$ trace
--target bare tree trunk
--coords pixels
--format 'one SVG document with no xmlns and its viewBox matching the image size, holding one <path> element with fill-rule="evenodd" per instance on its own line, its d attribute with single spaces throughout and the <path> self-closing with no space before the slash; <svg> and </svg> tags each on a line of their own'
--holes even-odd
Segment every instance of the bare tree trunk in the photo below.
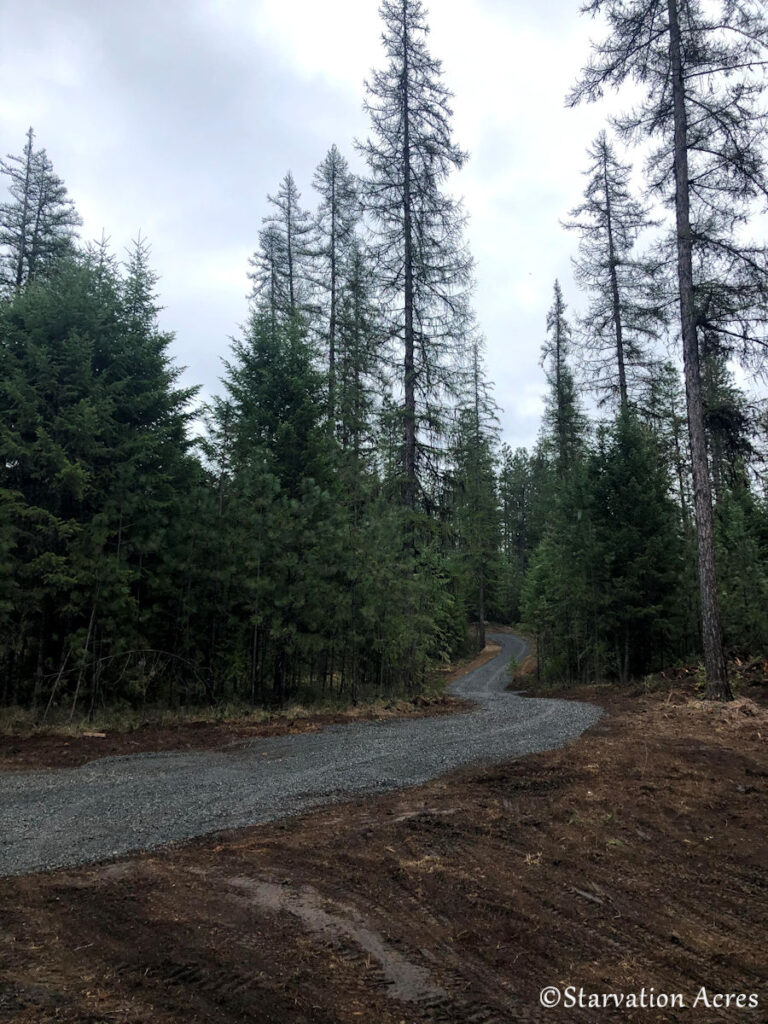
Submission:
<svg viewBox="0 0 768 1024">
<path fill-rule="evenodd" d="M 79 673 L 72 704 L 69 718 L 69 722 L 72 722 L 75 714 L 79 693 L 86 669 L 87 661 L 87 654 L 92 633 L 96 609 L 95 601 L 90 616 L 89 624 L 83 651 L 83 662 Z"/>
<path fill-rule="evenodd" d="M 716 570 L 712 503 L 705 436 L 693 277 L 687 138 L 688 132 L 681 50 L 681 39 L 677 0 L 668 0 L 670 35 L 669 49 L 671 62 L 674 112 L 674 160 L 679 290 L 688 421 L 691 450 L 701 603 L 701 617 L 706 679 L 706 695 L 708 699 L 731 700 L 733 696 L 728 681 L 723 645 Z"/>
<path fill-rule="evenodd" d="M 258 623 L 254 622 L 252 637 L 251 666 L 250 693 L 250 700 L 251 706 L 255 706 L 256 702 L 257 674 L 258 657 L 259 653 L 258 642 Z"/>
<path fill-rule="evenodd" d="M 63 658 L 56 678 L 51 691 L 47 705 L 41 719 L 41 723 L 45 723 L 48 714 L 54 699 L 60 682 L 65 670 L 71 652 L 67 650 Z"/>
<path fill-rule="evenodd" d="M 479 618 L 478 627 L 478 644 L 481 651 L 485 648 L 486 643 L 485 620 L 486 611 L 485 604 L 485 585 L 484 572 L 481 570 L 478 583 L 478 614 Z"/>
</svg>

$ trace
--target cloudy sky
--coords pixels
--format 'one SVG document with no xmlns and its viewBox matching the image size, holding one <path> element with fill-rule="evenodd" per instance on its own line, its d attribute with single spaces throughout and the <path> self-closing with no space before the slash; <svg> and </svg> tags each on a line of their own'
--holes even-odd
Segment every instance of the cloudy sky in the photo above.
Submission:
<svg viewBox="0 0 768 1024">
<path fill-rule="evenodd" d="M 352 143 L 369 130 L 362 109 L 363 81 L 371 67 L 382 64 L 377 0 L 47 0 L 1 0 L 0 5 L 0 152 L 20 153 L 27 127 L 32 124 L 84 219 L 84 237 L 100 237 L 103 228 L 119 253 L 139 230 L 150 239 L 164 307 L 163 325 L 176 333 L 175 354 L 188 367 L 186 382 L 203 384 L 207 395 L 217 389 L 221 358 L 246 311 L 247 261 L 255 247 L 266 200 L 288 168 L 293 171 L 308 207 L 315 205 L 310 183 L 314 168 L 334 142 L 359 170 Z M 606 107 L 565 110 L 563 98 L 587 57 L 589 37 L 600 29 L 578 15 L 579 0 L 430 0 L 431 50 L 443 60 L 446 81 L 455 94 L 455 138 L 472 158 L 451 187 L 463 196 L 470 217 L 469 242 L 477 264 L 476 312 L 486 338 L 489 369 L 503 413 L 503 437 L 514 445 L 533 443 L 538 426 L 544 380 L 537 361 L 554 278 L 561 277 L 568 302 L 578 306 L 569 266 L 575 240 L 558 223 L 580 199 L 585 149 L 605 121 Z"/>
</svg>

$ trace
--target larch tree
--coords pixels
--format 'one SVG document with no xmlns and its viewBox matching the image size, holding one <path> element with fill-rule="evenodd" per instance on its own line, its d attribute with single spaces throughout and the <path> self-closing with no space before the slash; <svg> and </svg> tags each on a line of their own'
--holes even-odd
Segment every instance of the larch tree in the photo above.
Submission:
<svg viewBox="0 0 768 1024">
<path fill-rule="evenodd" d="M 649 138 L 657 142 L 646 167 L 650 189 L 674 209 L 675 256 L 692 465 L 707 698 L 730 700 L 719 605 L 712 506 L 700 372 L 700 331 L 706 327 L 745 348 L 764 341 L 766 261 L 762 248 L 744 245 L 739 230 L 747 221 L 756 201 L 764 202 L 768 194 L 762 151 L 766 118 L 759 106 L 768 29 L 764 6 L 759 0 L 722 0 L 706 5 L 700 0 L 589 0 L 581 12 L 607 17 L 607 38 L 594 45 L 592 57 L 568 100 L 572 104 L 601 97 L 606 87 L 617 87 L 632 79 L 645 92 L 642 102 L 614 123 L 625 138 Z"/>
<path fill-rule="evenodd" d="M 592 388 L 603 394 L 617 396 L 621 408 L 626 411 L 632 392 L 647 381 L 649 365 L 649 343 L 658 333 L 663 321 L 663 303 L 653 293 L 654 265 L 634 252 L 640 232 L 652 225 L 648 209 L 633 196 L 630 182 L 631 166 L 620 161 L 611 142 L 603 130 L 588 151 L 590 160 L 583 202 L 572 211 L 566 227 L 580 234 L 578 254 L 574 262 L 576 280 L 590 292 L 590 305 L 580 324 Z"/>
<path fill-rule="evenodd" d="M 335 423 L 336 409 L 336 367 L 340 312 L 340 294 L 346 266 L 349 261 L 357 224 L 361 217 L 355 176 L 350 172 L 348 163 L 334 144 L 315 171 L 313 186 L 320 198 L 316 219 L 316 243 L 314 255 L 315 285 L 323 297 L 322 310 L 325 323 L 324 340 L 328 356 L 328 417 L 331 424 Z"/>
<path fill-rule="evenodd" d="M 15 292 L 60 257 L 69 252 L 81 221 L 62 181 L 55 173 L 45 149 L 35 150 L 33 129 L 29 128 L 23 153 L 19 156 L 11 155 L 0 161 L 0 173 L 8 178 L 9 201 L 0 204 L 0 286 Z"/>
<path fill-rule="evenodd" d="M 259 234 L 259 248 L 250 261 L 251 269 L 249 276 L 253 282 L 253 295 L 269 312 L 273 326 L 286 323 L 307 308 L 309 300 L 309 284 L 307 263 L 311 250 L 312 221 L 309 212 L 301 208 L 301 196 L 290 170 L 282 180 L 276 195 L 267 197 L 275 211 L 264 218 L 264 227 Z"/>
<path fill-rule="evenodd" d="M 362 183 L 363 206 L 372 219 L 380 288 L 388 310 L 391 336 L 402 344 L 403 447 L 402 459 L 403 501 L 407 508 L 416 509 L 428 453 L 423 434 L 440 435 L 442 403 L 451 386 L 450 369 L 454 352 L 467 336 L 468 308 L 467 296 L 472 264 L 462 239 L 464 219 L 461 205 L 443 187 L 451 172 L 463 165 L 466 156 L 451 139 L 451 94 L 443 81 L 441 63 L 428 52 L 426 12 L 421 0 L 383 0 L 379 10 L 384 23 L 383 41 L 388 64 L 381 70 L 375 70 L 366 85 L 368 96 L 364 106 L 371 120 L 372 135 L 357 147 L 368 163 L 369 175 Z"/>
<path fill-rule="evenodd" d="M 258 247 L 249 262 L 250 268 L 248 275 L 253 284 L 251 297 L 268 315 L 273 337 L 277 335 L 278 327 L 283 324 L 290 306 L 287 287 L 282 272 L 284 265 L 284 239 L 275 225 L 270 224 L 262 228 L 258 237 Z"/>
</svg>

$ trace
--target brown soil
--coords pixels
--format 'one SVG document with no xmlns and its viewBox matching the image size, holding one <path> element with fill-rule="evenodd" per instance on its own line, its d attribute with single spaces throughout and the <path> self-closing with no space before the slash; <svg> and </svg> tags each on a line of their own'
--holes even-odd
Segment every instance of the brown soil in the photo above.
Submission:
<svg viewBox="0 0 768 1024">
<path fill-rule="evenodd" d="M 420 717 L 463 712 L 472 705 L 467 701 L 440 693 L 429 693 L 412 699 L 358 706 L 335 712 L 308 712 L 304 709 L 295 716 L 289 711 L 277 714 L 267 721 L 249 721 L 247 716 L 223 722 L 183 720 L 171 725 L 146 724 L 130 731 L 85 731 L 75 734 L 63 730 L 37 731 L 29 735 L 0 733 L 0 771 L 25 770 L 43 768 L 77 767 L 101 757 L 148 752 L 210 749 L 251 739 L 317 731 L 327 726 L 363 720 L 381 720 L 408 717 Z M 431 682 L 438 688 L 497 656 L 499 646 L 490 642 L 478 656 L 433 672 Z"/>
<path fill-rule="evenodd" d="M 292 819 L 108 864 L 0 881 L 0 1021 L 18 1024 L 268 1024 L 406 1024 L 445 1022 L 715 1021 L 768 1019 L 767 927 L 768 923 L 768 710 L 750 699 L 727 707 L 699 704 L 683 692 L 634 698 L 601 693 L 608 714 L 576 744 L 490 769 L 464 771 L 414 789 L 327 808 Z M 583 986 L 586 992 L 683 994 L 684 1010 L 541 1009 L 538 992 L 546 985 Z M 690 1007 L 702 985 L 713 993 L 757 993 L 758 1010 Z"/>
</svg>

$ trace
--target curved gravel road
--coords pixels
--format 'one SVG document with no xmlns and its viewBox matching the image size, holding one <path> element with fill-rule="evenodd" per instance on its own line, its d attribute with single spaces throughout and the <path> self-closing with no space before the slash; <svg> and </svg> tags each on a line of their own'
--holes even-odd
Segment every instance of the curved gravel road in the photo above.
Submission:
<svg viewBox="0 0 768 1024">
<path fill-rule="evenodd" d="M 596 721 L 602 712 L 589 704 L 522 697 L 504 691 L 510 657 L 524 654 L 525 642 L 508 634 L 492 636 L 503 648 L 493 660 L 453 683 L 450 692 L 474 700 L 478 706 L 469 713 L 382 723 L 366 722 L 328 727 L 321 732 L 252 740 L 206 752 L 142 754 L 104 758 L 75 769 L 0 773 L 0 875 L 13 875 L 88 862 L 215 832 L 277 819 L 313 806 L 364 793 L 373 793 L 420 783 L 470 763 L 496 762 L 563 745 Z"/>
</svg>

